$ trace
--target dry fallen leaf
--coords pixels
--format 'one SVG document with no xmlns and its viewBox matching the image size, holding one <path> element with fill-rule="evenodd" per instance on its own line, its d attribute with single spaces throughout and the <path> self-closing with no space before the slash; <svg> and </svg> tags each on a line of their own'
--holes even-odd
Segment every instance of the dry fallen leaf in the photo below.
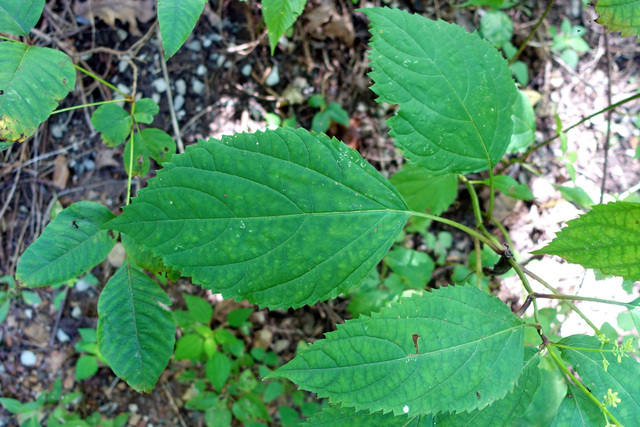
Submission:
<svg viewBox="0 0 640 427">
<path fill-rule="evenodd" d="M 101 148 L 97 156 L 95 163 L 96 169 L 100 169 L 104 167 L 111 166 L 118 167 L 120 166 L 120 162 L 114 159 L 114 157 L 121 154 L 121 150 L 117 149 L 111 149 Z"/>
<path fill-rule="evenodd" d="M 69 176 L 69 169 L 67 163 L 67 159 L 63 154 L 59 154 L 54 161 L 53 184 L 59 189 L 66 189 L 67 183 Z"/>
<path fill-rule="evenodd" d="M 129 32 L 134 35 L 139 36 L 141 34 L 137 27 L 136 19 L 144 24 L 156 16 L 155 4 L 155 0 L 89 0 L 83 3 L 78 2 L 74 4 L 73 10 L 76 15 L 84 16 L 88 19 L 93 20 L 95 16 L 100 18 L 115 29 L 115 20 L 118 19 L 129 24 Z"/>
<path fill-rule="evenodd" d="M 340 14 L 337 10 L 334 2 L 323 2 L 317 7 L 304 15 L 309 20 L 304 28 L 304 31 L 311 34 L 314 38 L 323 39 L 329 37 L 342 38 L 349 47 L 353 46 L 355 38 L 355 31 L 349 14 Z"/>
</svg>

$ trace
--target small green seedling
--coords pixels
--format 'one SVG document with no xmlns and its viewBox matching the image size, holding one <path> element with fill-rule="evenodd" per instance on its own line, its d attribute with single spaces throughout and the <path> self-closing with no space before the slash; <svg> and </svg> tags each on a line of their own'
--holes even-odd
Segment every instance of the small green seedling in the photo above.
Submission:
<svg viewBox="0 0 640 427">
<path fill-rule="evenodd" d="M 318 94 L 313 96 L 309 99 L 308 104 L 312 107 L 321 109 L 313 116 L 311 129 L 317 133 L 325 133 L 330 127 L 332 122 L 345 126 L 349 126 L 349 117 L 347 112 L 337 102 L 333 102 L 327 105 L 325 98 L 321 95 Z"/>
<path fill-rule="evenodd" d="M 585 27 L 578 25 L 572 26 L 569 20 L 565 18 L 562 22 L 559 33 L 557 28 L 553 27 L 549 27 L 549 32 L 553 39 L 551 49 L 554 52 L 558 53 L 563 61 L 570 67 L 575 69 L 578 63 L 581 54 L 587 52 L 591 49 L 587 42 L 582 38 L 585 33 Z"/>
<path fill-rule="evenodd" d="M 0 277 L 0 283 L 5 285 L 3 290 L 0 290 L 0 323 L 4 322 L 8 315 L 10 307 L 12 301 L 21 298 L 26 305 L 33 307 L 38 307 L 42 302 L 39 296 L 36 292 L 22 289 L 17 286 L 15 280 L 12 276 L 5 275 L 5 276 Z"/>
</svg>

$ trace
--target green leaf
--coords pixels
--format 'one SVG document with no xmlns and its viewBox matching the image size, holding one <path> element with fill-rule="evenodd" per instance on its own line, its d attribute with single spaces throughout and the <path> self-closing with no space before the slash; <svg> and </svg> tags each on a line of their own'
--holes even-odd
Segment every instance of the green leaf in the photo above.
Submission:
<svg viewBox="0 0 640 427">
<path fill-rule="evenodd" d="M 598 0 L 595 7 L 596 12 L 600 15 L 596 21 L 600 24 L 607 27 L 607 32 L 612 32 L 621 31 L 621 37 L 633 36 L 637 37 L 640 33 L 640 21 L 638 18 L 638 7 L 636 3 L 625 0 Z"/>
<path fill-rule="evenodd" d="M 439 215 L 448 209 L 455 200 L 457 196 L 457 190 L 458 180 L 455 174 L 449 174 L 441 176 L 435 176 L 425 169 L 410 162 L 406 162 L 402 166 L 390 179 L 390 181 L 405 199 L 411 210 L 418 212 L 425 212 L 435 215 Z"/>
<path fill-rule="evenodd" d="M 312 121 L 311 130 L 316 133 L 325 133 L 330 127 L 330 117 L 328 113 L 324 111 L 320 111 L 314 115 Z"/>
<path fill-rule="evenodd" d="M 5 299 L 0 305 L 0 323 L 1 323 L 5 320 L 8 315 L 9 310 L 11 301 L 10 299 Z"/>
<path fill-rule="evenodd" d="M 8 33 L 22 36 L 26 36 L 36 24 L 40 18 L 44 8 L 45 0 L 22 0 L 20 1 L 5 1 L 0 4 L 0 33 Z"/>
<path fill-rule="evenodd" d="M 23 406 L 21 402 L 16 399 L 10 398 L 4 398 L 0 397 L 0 402 L 7 411 L 13 414 L 21 413 L 23 408 L 22 409 Z"/>
<path fill-rule="evenodd" d="M 142 177 L 146 175 L 150 167 L 150 161 L 145 148 L 138 134 L 135 134 L 132 143 L 131 139 L 127 139 L 127 140 L 123 154 L 123 162 L 127 173 L 132 176 L 140 176 Z M 133 154 L 133 160 L 131 157 Z"/>
<path fill-rule="evenodd" d="M 536 123 L 534 111 L 529 98 L 524 91 L 518 91 L 518 95 L 513 106 L 513 131 L 507 152 L 511 153 L 522 152 L 534 142 L 535 138 Z"/>
<path fill-rule="evenodd" d="M 513 35 L 513 23 L 510 17 L 504 12 L 493 10 L 487 10 L 481 19 L 480 28 L 482 35 L 498 49 L 503 47 L 506 43 L 510 42 Z"/>
<path fill-rule="evenodd" d="M 568 382 L 569 393 L 565 397 L 562 402 L 550 427 L 578 426 L 583 427 L 601 427 L 604 421 L 603 414 L 599 407 L 579 388 Z"/>
<path fill-rule="evenodd" d="M 91 122 L 96 131 L 100 132 L 104 143 L 109 147 L 113 147 L 122 143 L 131 132 L 133 124 L 133 119 L 130 114 L 121 107 L 114 104 L 104 104 L 97 108 L 92 115 Z"/>
<path fill-rule="evenodd" d="M 144 147 L 147 155 L 154 159 L 159 165 L 171 159 L 172 155 L 176 153 L 176 143 L 172 137 L 162 130 L 154 128 L 148 128 L 142 130 L 140 133 L 135 135 L 136 144 L 142 144 Z"/>
<path fill-rule="evenodd" d="M 560 341 L 562 354 L 564 359 L 568 361 L 578 373 L 583 383 L 598 400 L 603 401 L 609 389 L 617 393 L 620 400 L 616 407 L 607 406 L 608 410 L 624 425 L 640 425 L 640 390 L 637 380 L 640 376 L 640 364 L 633 355 L 625 355 L 619 358 L 612 354 L 613 345 L 605 344 L 603 351 L 598 351 L 603 347 L 597 338 L 581 335 L 573 335 Z M 603 368 L 606 363 L 607 369 Z"/>
<path fill-rule="evenodd" d="M 145 274 L 125 263 L 108 281 L 99 298 L 97 336 L 100 351 L 116 375 L 125 381 L 134 389 L 141 392 L 150 392 L 167 365 L 172 354 L 175 340 L 175 327 L 171 313 L 168 308 L 172 301 L 159 286 Z"/>
<path fill-rule="evenodd" d="M 349 119 L 348 112 L 342 108 L 340 104 L 336 102 L 331 102 L 327 107 L 325 111 L 333 121 L 344 126 L 349 126 Z"/>
<path fill-rule="evenodd" d="M 359 427 L 368 427 L 372 426 L 389 427 L 405 427 L 410 419 L 406 416 L 395 416 L 391 413 L 384 414 L 380 412 L 375 413 L 371 413 L 364 411 L 357 411 L 353 408 L 343 407 L 338 405 L 325 408 L 322 412 L 316 413 L 313 417 L 306 420 L 301 426 L 322 426 Z"/>
<path fill-rule="evenodd" d="M 433 413 L 441 411 L 467 411 L 483 407 L 504 396 L 512 390 L 522 371 L 524 330 L 523 321 L 512 314 L 508 307 L 496 298 L 473 287 L 449 286 L 426 294 L 403 299 L 369 318 L 365 316 L 347 322 L 336 331 L 327 334 L 324 340 L 317 341 L 306 351 L 267 377 L 286 377 L 303 389 L 318 393 L 319 397 L 329 397 L 330 403 L 342 402 L 342 406 L 375 412 L 381 410 L 412 415 Z"/>
<path fill-rule="evenodd" d="M 231 411 L 227 408 L 227 404 L 226 400 L 219 399 L 214 406 L 208 409 L 205 413 L 205 420 L 207 427 L 227 427 L 231 426 L 232 416 Z"/>
<path fill-rule="evenodd" d="M 410 287 L 416 289 L 424 289 L 429 281 L 433 272 L 435 265 L 431 258 L 425 253 L 410 249 L 404 248 L 396 248 L 388 253 L 385 257 L 384 260 L 395 273 L 402 278 L 405 283 Z"/>
<path fill-rule="evenodd" d="M 101 226 L 115 217 L 106 207 L 94 202 L 83 201 L 73 204 L 58 214 L 47 226 L 42 234 L 23 254 L 18 263 L 16 277 L 20 282 L 29 287 L 55 285 L 74 278 L 89 270 L 104 260 L 115 244 L 116 240 L 108 230 L 100 230 Z"/>
<path fill-rule="evenodd" d="M 470 412 L 451 413 L 437 419 L 436 426 L 505 426 L 522 415 L 526 410 L 533 400 L 535 394 L 541 383 L 541 376 L 538 367 L 540 360 L 540 352 L 534 347 L 527 347 L 525 350 L 524 363 L 524 368 L 518 382 L 518 386 L 504 398 L 495 402 L 492 404 L 481 409 Z"/>
<path fill-rule="evenodd" d="M 540 386 L 534 396 L 533 401 L 517 422 L 517 425 L 521 427 L 537 427 L 550 425 L 567 391 L 566 379 L 560 371 L 554 361 L 549 357 L 543 357 L 539 365 L 541 380 Z"/>
<path fill-rule="evenodd" d="M 206 0 L 158 0 L 158 18 L 162 41 L 164 51 L 167 60 L 173 56 L 180 48 L 193 30 L 204 8 Z"/>
<path fill-rule="evenodd" d="M 175 357 L 174 355 L 175 360 L 197 360 L 203 355 L 204 349 L 204 340 L 199 334 L 185 334 L 176 342 Z"/>
<path fill-rule="evenodd" d="M 320 94 L 314 94 L 308 101 L 308 105 L 315 108 L 319 108 L 323 111 L 325 110 L 326 106 L 326 102 L 324 97 Z"/>
<path fill-rule="evenodd" d="M 250 308 L 240 308 L 234 310 L 229 313 L 227 317 L 227 321 L 231 327 L 240 327 L 248 320 L 250 315 L 254 311 Z"/>
<path fill-rule="evenodd" d="M 604 274 L 620 276 L 630 280 L 640 280 L 640 205 L 634 203 L 616 202 L 607 204 L 594 205 L 593 210 L 568 223 L 547 246 L 531 253 L 538 254 L 547 254 L 559 256 L 570 262 L 579 264 L 586 268 L 600 269 Z"/>
<path fill-rule="evenodd" d="M 229 377 L 231 369 L 231 362 L 228 356 L 217 351 L 206 363 L 206 371 L 205 373 L 206 377 L 214 388 L 219 392 L 220 392 L 227 381 Z"/>
<path fill-rule="evenodd" d="M 494 187 L 498 189 L 502 193 L 507 196 L 520 200 L 531 200 L 535 199 L 527 185 L 518 183 L 513 177 L 503 175 L 493 176 Z M 489 185 L 489 179 L 481 181 L 484 185 Z"/>
<path fill-rule="evenodd" d="M 76 381 L 80 381 L 91 377 L 96 374 L 98 370 L 98 366 L 96 357 L 92 355 L 84 355 L 79 357 L 76 363 Z"/>
<path fill-rule="evenodd" d="M 130 262 L 142 269 L 155 273 L 166 272 L 166 271 L 172 271 L 164 265 L 160 257 L 153 256 L 153 252 L 145 247 L 137 243 L 130 237 L 124 234 L 121 234 L 121 240 L 125 250 L 126 255 Z"/>
<path fill-rule="evenodd" d="M 517 92 L 506 61 L 490 43 L 474 34 L 469 34 L 460 26 L 432 20 L 395 9 L 371 8 L 362 11 L 371 19 L 370 61 L 373 71 L 370 75 L 375 83 L 371 88 L 379 97 L 377 101 L 400 105 L 397 115 L 388 120 L 392 135 L 406 157 L 435 174 L 480 172 L 496 164 L 502 157 L 510 141 L 512 129 L 512 108 Z"/>
<path fill-rule="evenodd" d="M 187 294 L 184 294 L 184 297 L 187 308 L 191 316 L 194 321 L 199 322 L 207 326 L 211 320 L 213 316 L 214 310 L 210 302 L 203 298 Z"/>
<path fill-rule="evenodd" d="M 246 299 L 263 307 L 298 307 L 335 296 L 360 283 L 384 255 L 401 230 L 408 217 L 406 204 L 396 190 L 354 150 L 323 135 L 313 135 L 304 130 L 287 128 L 253 134 L 239 134 L 217 141 L 212 139 L 187 148 L 184 154 L 174 156 L 120 215 L 106 226 L 125 233 L 163 257 L 165 265 L 175 267 L 195 282 L 222 294 L 225 298 Z"/>
<path fill-rule="evenodd" d="M 262 10 L 266 26 L 268 31 L 268 35 L 271 49 L 271 55 L 273 55 L 278 42 L 282 36 L 295 22 L 298 16 L 302 13 L 307 2 L 306 0 L 262 0 Z"/>
<path fill-rule="evenodd" d="M 7 142 L 21 142 L 34 134 L 40 124 L 46 120 L 57 106 L 59 100 L 65 98 L 75 85 L 75 70 L 69 57 L 62 52 L 48 48 L 27 45 L 15 42 L 0 42 L 0 141 Z"/>
<path fill-rule="evenodd" d="M 585 208 L 590 208 L 595 204 L 589 195 L 580 187 L 557 186 L 553 185 L 559 191 L 564 199 L 570 202 L 574 202 L 581 206 Z"/>
<path fill-rule="evenodd" d="M 155 115 L 159 114 L 159 107 L 156 102 L 152 99 L 148 98 L 143 98 L 138 101 L 135 104 L 133 117 L 136 122 L 148 124 L 152 123 Z"/>
</svg>

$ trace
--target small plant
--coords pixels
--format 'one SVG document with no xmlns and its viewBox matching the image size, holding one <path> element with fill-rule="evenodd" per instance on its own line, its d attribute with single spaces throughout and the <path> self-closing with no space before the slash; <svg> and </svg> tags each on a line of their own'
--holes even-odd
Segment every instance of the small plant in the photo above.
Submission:
<svg viewBox="0 0 640 427">
<path fill-rule="evenodd" d="M 26 305 L 33 307 L 38 307 L 42 302 L 39 296 L 36 292 L 21 289 L 17 286 L 13 277 L 9 276 L 2 276 L 0 279 L 0 284 L 5 284 L 6 286 L 4 290 L 0 290 L 0 323 L 4 322 L 9 312 L 12 301 L 21 298 Z"/>
<path fill-rule="evenodd" d="M 330 127 L 332 122 L 345 126 L 349 126 L 349 117 L 347 112 L 336 102 L 332 102 L 327 105 L 326 101 L 322 95 L 314 95 L 309 99 L 308 104 L 312 107 L 321 109 L 313 116 L 311 128 L 315 133 L 325 133 Z"/>
<path fill-rule="evenodd" d="M 76 362 L 76 380 L 80 381 L 91 377 L 97 373 L 99 367 L 98 363 L 100 362 L 107 366 L 107 363 L 101 355 L 98 348 L 96 330 L 91 328 L 79 328 L 78 331 L 82 339 L 75 344 L 74 349 L 81 355 Z"/>
<path fill-rule="evenodd" d="M 573 26 L 568 19 L 564 18 L 562 22 L 559 33 L 557 28 L 553 27 L 549 27 L 549 34 L 553 37 L 551 50 L 559 54 L 562 60 L 570 67 L 574 69 L 577 65 L 579 58 L 582 53 L 588 52 L 591 48 L 582 37 L 585 33 L 585 27 L 578 25 Z"/>
<path fill-rule="evenodd" d="M 82 393 L 76 392 L 62 394 L 62 382 L 59 377 L 53 384 L 51 391 L 40 394 L 36 400 L 32 402 L 22 403 L 15 399 L 4 397 L 0 399 L 0 403 L 6 410 L 15 415 L 21 427 L 38 427 L 43 426 L 52 427 L 67 426 L 71 425 L 79 427 L 122 427 L 126 424 L 129 417 L 128 413 L 121 414 L 112 420 L 105 419 L 99 412 L 95 412 L 83 420 L 79 414 L 67 410 L 68 406 L 76 405 L 82 400 Z"/>
</svg>

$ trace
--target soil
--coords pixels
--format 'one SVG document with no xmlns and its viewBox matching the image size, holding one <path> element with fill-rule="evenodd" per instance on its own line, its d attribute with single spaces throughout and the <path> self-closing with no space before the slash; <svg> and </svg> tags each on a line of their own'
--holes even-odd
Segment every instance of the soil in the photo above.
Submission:
<svg viewBox="0 0 640 427">
<path fill-rule="evenodd" d="M 135 65 L 137 93 L 159 100 L 160 112 L 152 125 L 180 138 L 179 149 L 206 138 L 266 128 L 265 114 L 274 113 L 283 118 L 295 115 L 299 126 L 309 129 L 316 110 L 305 103 L 312 94 L 321 94 L 330 102 L 338 102 L 349 114 L 350 126 L 332 126 L 328 133 L 356 149 L 387 178 L 402 164 L 402 156 L 392 143 L 385 120 L 394 113 L 395 107 L 377 103 L 371 91 L 366 46 L 369 36 L 366 17 L 349 1 L 309 1 L 305 12 L 271 57 L 258 1 L 211 1 L 184 47 L 166 63 L 168 80 L 163 77 L 163 58 L 153 18 L 147 14 L 155 2 L 125 0 L 105 5 L 117 19 L 109 23 L 108 14 L 93 20 L 83 17 L 79 0 L 49 0 L 34 34 L 36 44 L 59 48 L 72 55 L 79 65 L 118 87 L 132 89 Z M 188 364 L 172 361 L 151 394 L 136 393 L 104 366 L 92 378 L 76 382 L 74 371 L 79 328 L 96 328 L 98 294 L 117 266 L 116 254 L 93 270 L 99 284 L 86 287 L 70 286 L 60 311 L 54 308 L 54 298 L 65 289 L 36 288 L 43 304 L 31 308 L 21 298 L 13 301 L 7 318 L 0 326 L 0 396 L 29 402 L 60 378 L 65 392 L 78 391 L 85 397 L 74 410 L 84 416 L 98 410 L 109 418 L 129 410 L 129 426 L 204 426 L 203 413 L 186 409 L 183 402 L 190 384 L 176 381 Z M 19 255 L 43 232 L 53 210 L 84 199 L 100 202 L 117 214 L 126 198 L 127 177 L 122 162 L 123 145 L 108 149 L 90 124 L 91 106 L 52 116 L 31 139 L 0 153 L 0 274 L 14 276 Z M 609 105 L 608 90 L 614 103 L 637 92 L 640 49 L 634 38 L 620 38 L 618 34 L 605 35 L 591 6 L 581 10 L 581 1 L 558 0 L 520 58 L 528 66 L 530 81 L 526 88 L 538 92 L 536 142 L 555 136 L 555 114 L 566 127 Z M 553 185 L 570 184 L 570 178 L 558 140 L 534 152 L 531 167 L 511 166 L 508 173 L 529 183 L 536 200 L 516 203 L 499 197 L 499 215 L 508 229 L 516 252 L 531 270 L 550 278 L 561 291 L 632 301 L 638 295 L 638 282 L 628 296 L 615 278 L 603 283 L 581 267 L 550 258 L 536 260 L 528 253 L 548 242 L 566 221 L 574 218 L 585 209 L 563 199 Z M 576 151 L 576 184 L 583 188 L 597 204 L 604 179 L 604 202 L 623 193 L 640 196 L 640 167 L 635 156 L 639 133 L 635 123 L 640 107 L 637 101 L 617 107 L 610 118 L 611 134 L 605 161 L 606 114 L 595 117 L 567 133 L 569 151 Z M 312 342 L 352 316 L 346 310 L 348 300 L 342 298 L 284 312 L 255 309 L 251 334 L 238 334 L 251 349 L 259 331 L 269 330 L 267 348 L 277 348 L 282 363 L 293 358 L 299 341 Z M 574 70 L 550 49 L 549 27 L 559 27 L 564 18 L 587 28 L 585 39 L 592 48 L 582 56 Z M 449 2 L 408 0 L 382 3 L 462 25 L 469 30 L 477 30 L 482 10 L 454 8 Z M 539 2 L 526 2 L 505 11 L 514 20 L 514 46 L 520 46 L 543 11 Z M 85 76 L 77 82 L 76 90 L 61 103 L 61 108 L 112 99 L 113 91 Z M 166 288 L 175 308 L 184 308 L 183 292 L 209 298 L 218 313 L 249 304 L 220 301 L 218 297 L 182 279 Z M 495 283 L 496 293 L 516 309 L 523 303 L 520 284 L 514 278 Z M 464 187 L 458 202 L 443 216 L 474 226 Z M 461 233 L 453 232 L 457 254 L 450 254 L 451 262 L 458 262 L 473 249 L 473 242 Z M 570 316 L 562 333 L 591 333 L 587 326 Z M 606 321 L 614 325 L 617 311 L 590 311 L 599 325 Z M 435 286 L 450 283 L 451 268 L 441 268 L 431 283 Z M 26 349 L 38 356 L 34 366 L 24 366 L 19 358 Z M 0 408 L 0 426 L 18 425 L 9 413 Z M 134 193 L 154 175 L 154 166 L 145 178 L 133 180 Z M 148 39 L 132 57 L 129 49 L 143 38 Z M 356 7 L 381 6 L 380 2 L 360 1 Z M 118 4 L 137 3 L 134 9 L 118 10 Z M 452 230 L 435 224 L 431 231 Z M 268 407 L 274 413 L 276 401 Z"/>
</svg>

